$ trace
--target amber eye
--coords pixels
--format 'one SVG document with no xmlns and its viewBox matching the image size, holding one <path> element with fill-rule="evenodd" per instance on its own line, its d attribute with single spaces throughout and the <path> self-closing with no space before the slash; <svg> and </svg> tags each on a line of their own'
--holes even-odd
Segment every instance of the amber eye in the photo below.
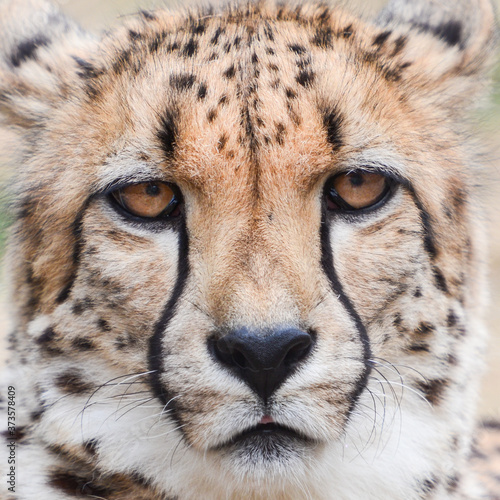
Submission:
<svg viewBox="0 0 500 500">
<path fill-rule="evenodd" d="M 347 173 L 339 174 L 329 181 L 326 188 L 327 209 L 332 210 L 360 210 L 370 207 L 385 198 L 389 191 L 389 181 L 384 175 L 377 173 L 373 173 L 362 171 L 354 171 Z"/>
<path fill-rule="evenodd" d="M 124 209 L 132 215 L 143 218 L 155 218 L 165 215 L 173 216 L 177 215 L 179 205 L 180 201 L 173 188 L 163 182 L 149 182 L 134 184 L 115 190 L 111 194 L 118 204 Z"/>
</svg>

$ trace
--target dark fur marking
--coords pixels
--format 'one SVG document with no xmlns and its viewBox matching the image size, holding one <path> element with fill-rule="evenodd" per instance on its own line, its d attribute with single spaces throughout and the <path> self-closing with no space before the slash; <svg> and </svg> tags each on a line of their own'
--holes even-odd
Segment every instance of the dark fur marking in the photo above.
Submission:
<svg viewBox="0 0 500 500">
<path fill-rule="evenodd" d="M 130 29 L 128 32 L 128 33 L 130 40 L 134 42 L 139 40 L 142 39 L 142 34 Z"/>
<path fill-rule="evenodd" d="M 231 65 L 231 66 L 224 71 L 223 75 L 226 79 L 230 79 L 234 78 L 236 72 L 234 64 Z"/>
<path fill-rule="evenodd" d="M 53 488 L 73 497 L 82 498 L 108 498 L 112 492 L 107 488 L 97 486 L 87 477 L 82 477 L 62 470 L 60 471 L 53 471 L 50 475 L 48 484 Z"/>
<path fill-rule="evenodd" d="M 277 72 L 279 71 L 279 67 L 274 63 L 270 63 L 268 66 L 268 68 L 272 71 Z"/>
<path fill-rule="evenodd" d="M 349 38 L 354 34 L 352 24 L 350 24 L 340 32 L 341 36 L 344 38 Z"/>
<path fill-rule="evenodd" d="M 207 119 L 209 123 L 212 123 L 216 118 L 218 114 L 218 112 L 216 108 L 212 108 L 207 114 Z"/>
<path fill-rule="evenodd" d="M 375 37 L 373 41 L 372 45 L 376 46 L 381 47 L 385 44 L 386 41 L 392 33 L 392 31 L 388 30 L 383 32 L 382 32 Z"/>
<path fill-rule="evenodd" d="M 95 456 L 97 453 L 99 443 L 97 439 L 91 439 L 83 443 L 83 447 L 90 455 Z"/>
<path fill-rule="evenodd" d="M 330 49 L 333 45 L 333 32 L 331 27 L 321 27 L 317 28 L 314 36 L 311 43 L 320 48 L 325 49 Z"/>
<path fill-rule="evenodd" d="M 94 349 L 95 345 L 94 344 L 91 340 L 84 338 L 76 338 L 72 340 L 72 346 L 81 351 L 86 351 Z"/>
<path fill-rule="evenodd" d="M 415 290 L 414 294 L 412 295 L 416 298 L 418 298 L 422 297 L 422 292 L 420 288 L 418 286 Z"/>
<path fill-rule="evenodd" d="M 195 55 L 196 55 L 198 48 L 198 42 L 192 38 L 186 43 L 182 51 L 182 55 L 186 57 L 191 57 Z"/>
<path fill-rule="evenodd" d="M 306 53 L 306 50 L 304 46 L 297 44 L 291 44 L 289 45 L 288 46 L 289 50 L 298 55 L 302 55 Z"/>
<path fill-rule="evenodd" d="M 78 77 L 85 79 L 89 79 L 96 78 L 104 73 L 103 70 L 98 69 L 94 67 L 91 63 L 81 58 L 76 56 L 72 56 L 74 60 L 78 65 L 80 69 L 77 73 Z"/>
<path fill-rule="evenodd" d="M 434 490 L 435 490 L 438 484 L 438 482 L 437 478 L 433 477 L 432 478 L 428 478 L 422 481 L 422 489 L 424 493 L 429 493 Z"/>
<path fill-rule="evenodd" d="M 264 32 L 266 36 L 269 41 L 274 42 L 274 34 L 272 29 L 268 22 L 265 26 L 264 28 Z"/>
<path fill-rule="evenodd" d="M 20 42 L 16 48 L 15 52 L 13 52 L 10 58 L 11 64 L 15 67 L 19 67 L 23 63 L 30 59 L 36 59 L 36 52 L 38 48 L 47 46 L 50 44 L 50 40 L 44 35 L 39 35 L 34 37 Z"/>
<path fill-rule="evenodd" d="M 219 100 L 218 102 L 218 106 L 224 106 L 228 103 L 229 99 L 228 99 L 227 95 L 222 95 Z"/>
<path fill-rule="evenodd" d="M 413 352 L 430 352 L 430 347 L 427 343 L 421 342 L 414 342 L 416 343 L 411 344 L 407 347 L 408 351 Z"/>
<path fill-rule="evenodd" d="M 139 13 L 147 20 L 151 21 L 156 20 L 156 16 L 154 15 L 150 12 L 145 10 L 141 10 Z"/>
<path fill-rule="evenodd" d="M 295 92 L 291 89 L 286 87 L 285 92 L 287 99 L 295 99 L 297 96 L 296 92 Z"/>
<path fill-rule="evenodd" d="M 160 128 L 157 133 L 157 137 L 161 143 L 163 151 L 167 157 L 171 157 L 174 153 L 176 142 L 178 137 L 177 120 L 178 116 L 176 111 L 171 109 L 167 109 L 162 116 L 160 123 Z"/>
<path fill-rule="evenodd" d="M 100 318 L 97 323 L 99 328 L 100 328 L 102 331 L 107 332 L 111 331 L 112 329 L 108 322 L 104 319 Z"/>
<path fill-rule="evenodd" d="M 198 20 L 192 24 L 190 30 L 193 35 L 200 35 L 204 33 L 206 28 L 204 23 L 200 20 Z"/>
<path fill-rule="evenodd" d="M 341 114 L 333 107 L 331 107 L 326 109 L 322 110 L 323 118 L 323 125 L 326 130 L 326 136 L 327 140 L 335 151 L 339 150 L 343 144 L 341 131 L 341 127 L 343 120 Z"/>
<path fill-rule="evenodd" d="M 72 312 L 76 315 L 80 315 L 84 312 L 94 307 L 94 302 L 91 298 L 87 297 L 83 299 L 75 301 L 72 305 Z"/>
<path fill-rule="evenodd" d="M 400 53 L 406 45 L 407 41 L 407 37 L 403 35 L 402 35 L 397 38 L 395 42 L 394 49 L 391 55 L 393 57 Z"/>
<path fill-rule="evenodd" d="M 460 476 L 456 474 L 455 474 L 447 478 L 447 492 L 452 493 L 456 491 L 457 491 L 460 481 Z"/>
<path fill-rule="evenodd" d="M 75 371 L 70 370 L 57 376 L 54 382 L 54 384 L 64 392 L 70 394 L 77 394 L 81 393 L 88 392 L 94 389 L 94 386 L 88 383 L 83 380 L 80 373 Z"/>
<path fill-rule="evenodd" d="M 435 266 L 433 268 L 433 274 L 436 288 L 437 288 L 443 292 L 448 294 L 449 292 L 448 286 L 445 278 L 441 270 Z"/>
<path fill-rule="evenodd" d="M 43 345 L 49 343 L 56 337 L 56 333 L 52 327 L 48 327 L 41 336 L 36 339 L 36 343 L 39 345 Z"/>
<path fill-rule="evenodd" d="M 220 35 L 225 31 L 220 27 L 218 27 L 215 32 L 210 42 L 213 45 L 217 45 L 219 40 Z"/>
<path fill-rule="evenodd" d="M 225 133 L 221 135 L 218 141 L 217 148 L 217 149 L 219 152 L 223 150 L 227 142 L 228 138 L 227 133 L 226 135 Z"/>
<path fill-rule="evenodd" d="M 91 200 L 89 197 L 72 224 L 72 232 L 74 239 L 72 261 L 72 270 L 66 285 L 59 294 L 56 299 L 56 303 L 60 304 L 65 302 L 69 297 L 75 282 L 80 262 L 82 247 L 81 235 L 83 218 Z"/>
<path fill-rule="evenodd" d="M 170 85 L 174 88 L 179 91 L 183 91 L 191 89 L 195 83 L 196 79 L 195 75 L 187 73 L 182 74 L 172 75 L 170 77 Z"/>
<path fill-rule="evenodd" d="M 207 86 L 205 83 L 201 83 L 198 90 L 198 99 L 202 100 L 206 97 L 207 93 Z"/>
<path fill-rule="evenodd" d="M 451 308 L 448 312 L 447 319 L 447 326 L 450 328 L 456 326 L 458 319 L 455 313 Z"/>
<path fill-rule="evenodd" d="M 430 323 L 424 321 L 419 323 L 418 327 L 415 329 L 414 333 L 417 335 L 424 335 L 424 336 L 429 334 L 435 330 L 435 326 Z"/>
<path fill-rule="evenodd" d="M 312 85 L 315 79 L 315 74 L 313 71 L 309 70 L 301 70 L 297 76 L 296 75 L 296 79 L 297 83 L 304 87 L 308 87 Z"/>
<path fill-rule="evenodd" d="M 286 128 L 284 124 L 279 122 L 276 126 L 276 134 L 275 139 L 276 137 L 276 142 L 281 146 L 283 146 L 284 142 L 284 137 L 286 133 Z"/>
<path fill-rule="evenodd" d="M 181 430 L 182 428 L 176 409 L 176 402 L 169 393 L 168 389 L 162 383 L 161 376 L 164 370 L 163 336 L 169 324 L 176 312 L 179 299 L 183 293 L 190 269 L 189 262 L 189 240 L 187 230 L 183 222 L 179 227 L 179 237 L 178 264 L 177 278 L 171 295 L 164 308 L 160 318 L 156 324 L 154 329 L 154 333 L 149 342 L 148 359 L 149 370 L 151 371 L 149 380 L 153 393 L 161 402 L 164 406 L 164 410 L 171 409 L 169 417 L 174 419 Z"/>
<path fill-rule="evenodd" d="M 426 400 L 433 405 L 437 404 L 441 401 L 443 394 L 445 390 L 449 385 L 449 381 L 442 379 L 435 379 L 433 380 L 428 380 L 425 382 L 419 382 L 418 386 L 421 390 Z"/>
<path fill-rule="evenodd" d="M 351 318 L 355 325 L 363 348 L 364 370 L 356 384 L 356 387 L 350 399 L 349 415 L 354 408 L 359 397 L 366 386 L 371 370 L 371 366 L 370 360 L 372 355 L 371 351 L 370 342 L 365 326 L 350 299 L 345 293 L 341 283 L 338 278 L 334 265 L 333 256 L 330 240 L 330 228 L 325 210 L 323 210 L 321 226 L 320 227 L 321 253 L 321 262 L 322 268 L 329 281 L 331 288 L 344 308 Z"/>
<path fill-rule="evenodd" d="M 269 55 L 275 55 L 275 52 L 273 48 L 268 47 L 267 49 L 266 47 L 266 53 Z"/>
<path fill-rule="evenodd" d="M 431 33 L 442 40 L 446 43 L 451 46 L 462 45 L 462 36 L 463 26 L 460 21 L 455 21 L 451 20 L 435 26 L 431 26 L 427 24 L 416 23 L 415 26 L 422 31 Z"/>
<path fill-rule="evenodd" d="M 257 64 L 259 63 L 259 59 L 257 54 L 254 52 L 252 55 L 252 56 L 251 60 L 253 64 Z"/>
<path fill-rule="evenodd" d="M 0 433 L 1 436 L 7 440 L 14 440 L 19 441 L 23 439 L 26 433 L 26 426 L 22 426 L 16 425 L 13 431 L 11 431 L 7 430 Z"/>
</svg>

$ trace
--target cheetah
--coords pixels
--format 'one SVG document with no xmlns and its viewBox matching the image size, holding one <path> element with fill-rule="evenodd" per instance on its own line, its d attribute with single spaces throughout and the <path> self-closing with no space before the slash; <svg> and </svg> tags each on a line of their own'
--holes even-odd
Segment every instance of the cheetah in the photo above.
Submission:
<svg viewBox="0 0 500 500">
<path fill-rule="evenodd" d="M 2 500 L 99 498 L 109 500 L 356 500 L 479 499 L 488 494 L 472 471 L 475 410 L 486 334 L 482 316 L 486 301 L 484 231 L 476 186 L 485 159 L 467 121 L 472 109 L 486 92 L 498 35 L 490 0 L 391 0 L 375 19 L 362 19 L 341 8 L 319 3 L 282 4 L 264 0 L 178 12 L 161 9 L 137 13 L 100 37 L 87 33 L 44 0 L 0 0 L 0 116 L 19 153 L 11 186 L 13 219 L 8 257 L 12 303 L 11 359 L 3 380 Z"/>
</svg>

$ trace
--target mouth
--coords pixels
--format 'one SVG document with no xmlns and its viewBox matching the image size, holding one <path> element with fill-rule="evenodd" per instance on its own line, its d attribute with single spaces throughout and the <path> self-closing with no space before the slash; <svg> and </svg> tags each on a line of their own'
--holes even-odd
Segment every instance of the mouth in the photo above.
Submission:
<svg viewBox="0 0 500 500">
<path fill-rule="evenodd" d="M 260 423 L 233 436 L 227 441 L 216 447 L 220 450 L 232 447 L 240 447 L 249 445 L 266 448 L 270 445 L 279 446 L 289 446 L 295 443 L 303 445 L 312 445 L 318 442 L 301 432 L 286 426 L 273 422 L 271 423 Z"/>
</svg>

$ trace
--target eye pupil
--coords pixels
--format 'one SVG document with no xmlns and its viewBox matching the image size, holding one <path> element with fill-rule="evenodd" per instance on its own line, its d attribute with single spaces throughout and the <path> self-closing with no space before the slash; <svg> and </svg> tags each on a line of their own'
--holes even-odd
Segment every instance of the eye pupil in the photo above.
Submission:
<svg viewBox="0 0 500 500">
<path fill-rule="evenodd" d="M 158 196 L 161 192 L 160 188 L 157 184 L 149 183 L 146 187 L 146 194 L 152 196 Z"/>
<path fill-rule="evenodd" d="M 364 183 L 364 178 L 362 174 L 350 174 L 349 177 L 350 184 L 354 187 L 359 187 L 363 185 Z"/>
</svg>

